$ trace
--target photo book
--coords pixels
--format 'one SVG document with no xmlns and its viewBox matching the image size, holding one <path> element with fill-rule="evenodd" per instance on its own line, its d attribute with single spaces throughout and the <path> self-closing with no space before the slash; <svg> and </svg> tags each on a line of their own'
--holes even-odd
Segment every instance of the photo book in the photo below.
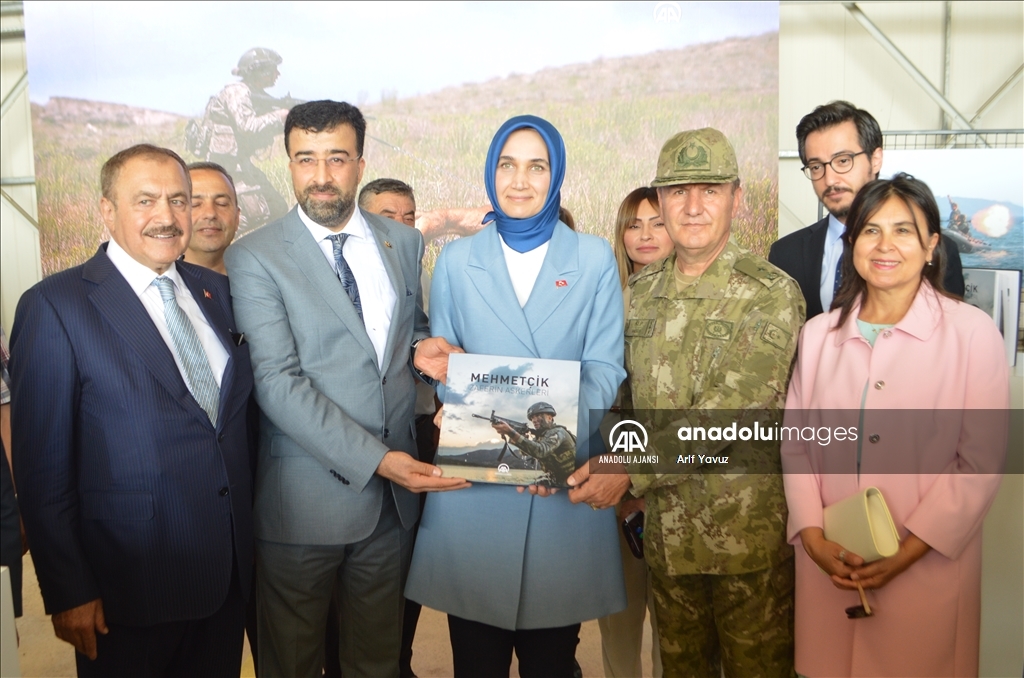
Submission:
<svg viewBox="0 0 1024 678">
<path fill-rule="evenodd" d="M 567 487 L 566 479 L 576 468 L 576 443 L 580 378 L 580 363 L 576 361 L 508 357 L 473 354 L 450 354 L 438 452 L 435 463 L 449 477 L 461 477 L 470 481 L 515 485 L 540 485 Z"/>
</svg>

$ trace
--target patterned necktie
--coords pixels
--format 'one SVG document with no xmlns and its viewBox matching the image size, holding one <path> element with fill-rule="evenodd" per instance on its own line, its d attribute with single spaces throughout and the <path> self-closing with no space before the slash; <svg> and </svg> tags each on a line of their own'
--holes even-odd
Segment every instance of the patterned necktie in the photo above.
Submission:
<svg viewBox="0 0 1024 678">
<path fill-rule="evenodd" d="M 843 257 L 841 252 L 839 259 L 837 261 L 834 281 L 833 292 L 833 300 L 840 287 L 842 279 L 842 263 Z"/>
<path fill-rule="evenodd" d="M 207 413 L 212 424 L 216 427 L 219 404 L 219 388 L 215 379 L 207 357 L 193 325 L 187 316 L 177 303 L 174 292 L 174 283 L 168 278 L 161 276 L 155 279 L 153 283 L 159 290 L 164 304 L 165 321 L 177 356 L 184 370 L 188 388 L 198 403 Z"/>
<path fill-rule="evenodd" d="M 361 321 L 363 320 L 360 297 L 356 280 L 352 271 L 345 259 L 343 253 L 343 246 L 349 234 L 335 234 L 327 237 L 332 241 L 333 251 L 337 269 L 337 274 L 342 284 L 344 290 L 352 302 Z"/>
</svg>

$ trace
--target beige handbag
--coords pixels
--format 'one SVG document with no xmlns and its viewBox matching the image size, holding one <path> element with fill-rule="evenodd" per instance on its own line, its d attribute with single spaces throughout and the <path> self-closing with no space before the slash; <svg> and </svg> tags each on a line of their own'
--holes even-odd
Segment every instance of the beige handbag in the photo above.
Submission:
<svg viewBox="0 0 1024 678">
<path fill-rule="evenodd" d="M 895 555 L 899 546 L 899 537 L 887 506 L 880 490 L 874 487 L 869 487 L 862 491 L 824 509 L 823 516 L 825 539 L 838 543 L 845 549 L 863 558 L 867 563 Z"/>
</svg>

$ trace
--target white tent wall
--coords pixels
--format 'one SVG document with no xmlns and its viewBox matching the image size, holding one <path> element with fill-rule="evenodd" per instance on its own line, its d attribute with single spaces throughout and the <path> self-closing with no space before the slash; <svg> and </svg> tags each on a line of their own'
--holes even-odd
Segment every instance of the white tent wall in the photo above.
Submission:
<svg viewBox="0 0 1024 678">
<path fill-rule="evenodd" d="M 780 9 L 779 155 L 797 152 L 795 129 L 800 119 L 817 105 L 843 98 L 872 113 L 884 131 L 963 129 L 945 119 L 939 106 L 854 17 L 843 2 L 782 3 Z M 944 89 L 945 39 L 945 11 L 950 8 L 949 82 L 945 97 L 968 121 L 1024 62 L 1024 2 L 864 2 L 855 4 L 940 92 Z M 780 159 L 780 235 L 785 235 L 818 220 L 818 203 L 797 157 Z M 1024 86 L 1019 79 L 973 126 L 977 128 L 1002 129 L 1024 127 Z"/>
<path fill-rule="evenodd" d="M 779 220 L 781 236 L 818 221 L 818 202 L 808 180 L 801 174 L 794 129 L 801 118 L 817 105 L 842 98 L 873 113 L 884 131 L 961 129 L 890 54 L 842 2 L 782 2 L 780 10 Z M 1024 2 L 860 2 L 855 5 L 969 122 L 999 89 L 1018 72 L 1024 60 Z M 1021 675 L 1024 655 L 1024 476 L 1005 475 L 1001 490 L 984 526 L 983 594 L 980 671 L 982 676 Z M 972 126 L 978 129 L 1024 129 L 1024 89 L 1019 76 Z M 1010 384 L 1012 408 L 1024 409 L 1024 361 L 1019 355 Z M 1021 450 L 1021 431 L 1012 431 L 1010 450 Z M 947 77 L 946 12 L 949 16 Z"/>
<path fill-rule="evenodd" d="M 20 2 L 12 3 L 0 3 L 0 100 L 4 101 L 0 126 L 0 188 L 4 192 L 0 199 L 0 322 L 9 336 L 17 302 L 23 292 L 41 279 L 39 252 L 39 234 L 34 222 L 36 218 L 36 201 L 30 108 L 28 95 L 26 53 Z"/>
</svg>

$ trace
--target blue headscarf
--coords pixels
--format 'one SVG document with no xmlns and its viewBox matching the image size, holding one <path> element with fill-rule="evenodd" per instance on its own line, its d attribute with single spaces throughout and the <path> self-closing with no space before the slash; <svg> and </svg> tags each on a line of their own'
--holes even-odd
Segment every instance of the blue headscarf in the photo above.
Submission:
<svg viewBox="0 0 1024 678">
<path fill-rule="evenodd" d="M 509 247 L 518 252 L 527 252 L 549 241 L 559 217 L 560 189 L 565 174 L 565 147 L 561 135 L 549 122 L 536 116 L 525 115 L 511 118 L 500 127 L 490 144 L 485 165 L 485 188 L 493 210 L 483 218 L 483 224 L 495 220 L 498 232 Z M 532 129 L 539 133 L 547 147 L 551 172 L 551 179 L 546 201 L 540 212 L 531 217 L 521 219 L 509 217 L 502 211 L 497 198 L 495 186 L 495 177 L 501 152 L 509 136 L 514 132 L 525 128 Z"/>
</svg>

